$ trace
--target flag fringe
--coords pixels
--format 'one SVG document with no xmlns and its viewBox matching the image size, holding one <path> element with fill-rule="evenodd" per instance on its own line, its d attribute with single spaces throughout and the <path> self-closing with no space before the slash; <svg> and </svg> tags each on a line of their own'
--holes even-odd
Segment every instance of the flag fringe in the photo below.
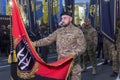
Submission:
<svg viewBox="0 0 120 80">
<path fill-rule="evenodd" d="M 9 54 L 8 59 L 8 63 L 11 63 L 12 62 L 11 55 L 12 54 Z"/>
<path fill-rule="evenodd" d="M 17 62 L 17 53 L 16 53 L 16 50 L 13 50 L 11 54 L 9 54 L 9 56 L 8 56 L 8 63 Z M 12 55 L 14 55 L 12 56 Z M 13 57 L 13 58 L 12 58 Z"/>
<path fill-rule="evenodd" d="M 17 62 L 17 57 L 16 50 L 13 50 L 13 62 Z"/>
<path fill-rule="evenodd" d="M 35 72 L 38 70 L 39 64 L 40 63 L 36 62 L 31 72 L 26 72 L 20 71 L 17 67 L 17 74 L 20 78 L 27 79 L 34 78 L 35 76 Z"/>
</svg>

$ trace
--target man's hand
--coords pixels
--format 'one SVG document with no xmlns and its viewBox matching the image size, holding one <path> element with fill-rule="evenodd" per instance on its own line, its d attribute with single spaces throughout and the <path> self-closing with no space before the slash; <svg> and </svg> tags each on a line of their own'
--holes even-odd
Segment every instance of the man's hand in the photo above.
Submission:
<svg viewBox="0 0 120 80">
<path fill-rule="evenodd" d="M 33 41 L 32 44 L 35 48 L 36 44 L 35 41 L 34 43 Z"/>
</svg>

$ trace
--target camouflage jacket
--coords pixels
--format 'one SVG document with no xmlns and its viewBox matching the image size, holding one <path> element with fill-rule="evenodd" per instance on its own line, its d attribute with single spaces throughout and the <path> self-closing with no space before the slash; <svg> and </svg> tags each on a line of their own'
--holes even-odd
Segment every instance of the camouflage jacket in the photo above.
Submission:
<svg viewBox="0 0 120 80">
<path fill-rule="evenodd" d="M 76 53 L 80 55 L 83 53 L 84 53 L 84 52 L 86 48 L 86 42 L 83 34 L 81 30 L 73 25 L 73 24 L 68 25 L 70 26 L 60 28 L 51 34 L 47 37 L 34 42 L 33 41 L 34 46 L 44 46 L 49 45 L 54 42 L 56 41 L 56 47 L 58 55 L 58 59 L 62 59 L 73 53 Z"/>
<path fill-rule="evenodd" d="M 91 26 L 84 26 L 83 29 L 82 29 L 85 36 L 85 37 L 87 44 L 87 50 L 91 50 L 92 49 L 96 50 L 97 46 L 98 39 L 97 35 L 97 31 Z"/>
</svg>

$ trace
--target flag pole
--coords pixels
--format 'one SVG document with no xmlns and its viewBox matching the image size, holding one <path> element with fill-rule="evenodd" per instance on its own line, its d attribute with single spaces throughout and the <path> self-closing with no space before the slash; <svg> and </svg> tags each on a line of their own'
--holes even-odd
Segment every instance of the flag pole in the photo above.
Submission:
<svg viewBox="0 0 120 80">
<path fill-rule="evenodd" d="M 50 33 L 52 33 L 53 29 L 52 30 L 53 22 L 52 18 L 53 16 L 53 0 L 48 0 L 48 24 L 50 27 Z"/>
<path fill-rule="evenodd" d="M 16 79 L 18 79 L 17 74 L 17 56 L 15 52 L 14 45 L 14 43 L 12 33 L 12 15 L 11 13 L 10 20 L 10 53 L 8 57 L 8 63 L 10 63 L 10 78 L 11 80 Z"/>
<path fill-rule="evenodd" d="M 32 6 L 31 1 L 33 0 L 27 0 L 27 2 L 28 6 L 27 4 L 28 16 L 29 22 L 28 33 L 32 41 L 33 39 L 33 42 L 36 38 L 36 36 L 33 31 L 33 27 L 34 29 L 35 27 L 34 23 L 35 24 L 34 18 L 32 17 L 34 17 L 32 11 Z"/>
</svg>

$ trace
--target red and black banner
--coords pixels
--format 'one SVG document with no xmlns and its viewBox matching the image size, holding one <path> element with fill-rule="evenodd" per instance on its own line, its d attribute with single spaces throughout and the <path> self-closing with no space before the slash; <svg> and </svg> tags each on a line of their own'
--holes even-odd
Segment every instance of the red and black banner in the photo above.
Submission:
<svg viewBox="0 0 120 80">
<path fill-rule="evenodd" d="M 72 67 L 73 63 L 73 56 L 75 56 L 71 54 L 71 55 L 62 60 L 59 60 L 55 62 L 50 63 L 46 63 L 41 59 L 33 46 L 31 41 L 30 40 L 25 28 L 25 26 L 22 20 L 19 9 L 17 4 L 17 0 L 12 0 L 13 5 L 12 10 L 12 33 L 14 44 L 14 48 L 17 55 L 17 62 L 11 63 L 11 78 L 14 80 L 67 80 L 68 77 Z"/>
</svg>

